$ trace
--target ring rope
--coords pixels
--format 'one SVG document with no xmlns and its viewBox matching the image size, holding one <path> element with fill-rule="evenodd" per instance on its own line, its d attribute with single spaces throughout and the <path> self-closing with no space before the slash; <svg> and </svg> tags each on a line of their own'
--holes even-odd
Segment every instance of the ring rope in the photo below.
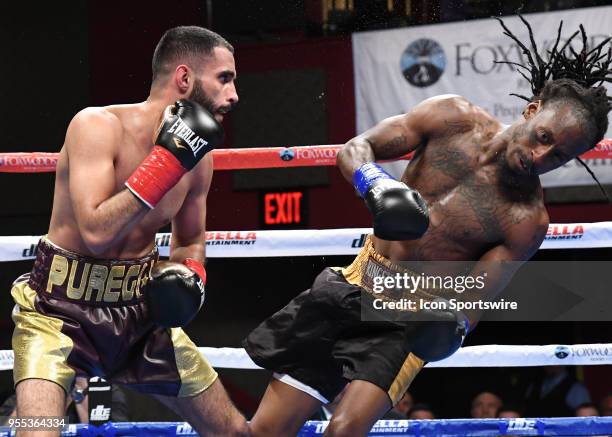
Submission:
<svg viewBox="0 0 612 437">
<path fill-rule="evenodd" d="M 370 435 L 383 436 L 412 436 L 416 437 L 435 436 L 481 436 L 510 435 L 573 436 L 609 434 L 612 430 L 612 417 L 567 417 L 563 418 L 529 418 L 507 419 L 445 419 L 423 420 L 379 420 L 370 431 Z M 307 421 L 298 434 L 298 437 L 307 437 L 322 436 L 329 422 L 325 421 Z"/>
<path fill-rule="evenodd" d="M 323 230 L 214 232 L 207 235 L 207 256 L 214 257 L 291 256 L 326 255 L 352 255 L 357 253 L 364 235 L 372 232 L 369 228 Z M 518 432 L 522 435 L 591 435 L 612 433 L 612 418 L 538 418 L 534 419 L 488 419 L 484 420 L 464 419 L 419 421 L 379 421 L 372 430 L 379 435 L 405 435 L 409 436 L 434 435 L 490 435 L 496 433 Z M 462 348 L 449 358 L 435 363 L 428 363 L 427 367 L 479 367 L 563 365 L 595 365 L 612 364 L 612 344 L 524 346 L 488 345 Z M 214 170 L 228 170 L 288 167 L 335 166 L 340 145 L 273 147 L 239 149 L 218 149 L 213 151 Z M 612 247 L 612 222 L 577 224 L 550 224 L 542 249 L 596 247 Z M 61 435 L 72 435 L 91 432 L 114 436 L 139 434 L 152 432 L 167 435 L 196 435 L 187 423 L 153 423 L 105 424 L 98 428 L 91 425 L 71 425 Z M 0 172 L 22 173 L 54 172 L 56 167 L 59 153 L 0 153 Z M 213 366 L 219 368 L 258 369 L 244 350 L 237 348 L 201 348 L 200 352 L 207 356 Z M 16 261 L 33 258 L 35 246 L 40 236 L 0 237 L 0 261 Z M 604 139 L 592 150 L 582 155 L 582 159 L 612 159 L 612 139 Z M 298 436 L 321 436 L 328 422 L 307 422 Z M 13 368 L 13 350 L 0 351 L 0 370 L 8 370 Z M 167 255 L 171 234 L 158 234 L 157 238 L 161 256 Z M 239 248 L 230 252 L 214 248 Z M 9 429 L 0 428 L 0 435 Z M 409 159 L 409 154 L 398 159 Z"/>
<path fill-rule="evenodd" d="M 212 151 L 215 170 L 232 170 L 266 168 L 295 167 L 322 166 L 336 166 L 336 157 L 342 145 L 316 145 L 314 146 L 267 147 L 230 149 L 217 149 Z M 0 172 L 17 173 L 27 173 L 50 172 L 55 171 L 59 153 L 31 152 L 33 153 L 0 153 Z M 592 149 L 581 156 L 582 159 L 612 159 L 612 139 L 604 139 Z M 399 158 L 391 160 L 408 159 L 412 154 L 408 154 Z"/>
<path fill-rule="evenodd" d="M 338 229 L 272 230 L 234 231 L 210 231 L 206 233 L 207 257 L 211 258 L 254 257 L 278 257 L 356 255 L 365 241 L 366 236 L 372 233 L 372 228 L 346 228 Z M 550 224 L 544 242 L 539 249 L 571 249 L 612 247 L 612 222 Z M 20 261 L 34 258 L 40 236 L 1 236 L 0 241 L 0 262 Z M 171 237 L 171 233 L 158 233 L 155 238 L 161 256 L 169 256 L 169 252 Z"/>
<path fill-rule="evenodd" d="M 336 157 L 342 145 L 323 145 L 321 146 L 272 147 L 236 149 L 217 149 L 212 151 L 215 170 L 232 170 L 266 168 L 321 166 L 334 166 L 336 162 Z M 54 172 L 60 153 L 32 152 L 34 153 L 0 153 L 0 172 L 23 173 Z"/>
<path fill-rule="evenodd" d="M 378 420 L 370 432 L 373 436 L 411 436 L 415 437 L 436 436 L 468 436 L 516 435 L 559 436 L 587 436 L 612 434 L 612 417 L 565 417 L 563 418 L 528 418 L 506 419 L 445 419 L 423 420 Z M 69 424 L 60 435 L 64 436 L 87 435 L 108 437 L 153 435 L 168 436 L 198 436 L 195 430 L 186 422 L 109 422 L 99 426 L 88 424 Z M 328 421 L 307 421 L 297 434 L 298 437 L 315 437 L 322 436 L 329 423 Z M 0 427 L 0 435 L 11 435 L 9 427 Z"/>
<path fill-rule="evenodd" d="M 612 365 L 612 343 L 603 344 L 549 345 L 484 345 L 463 347 L 450 357 L 440 361 L 427 363 L 426 368 L 460 368 L 483 367 L 530 367 L 554 365 L 582 366 L 587 365 Z M 207 358 L 213 367 L 250 370 L 261 369 L 250 358 L 244 349 L 224 347 L 198 347 L 199 351 Z M 14 355 L 12 350 L 0 350 L 0 370 L 11 370 L 13 366 Z"/>
</svg>

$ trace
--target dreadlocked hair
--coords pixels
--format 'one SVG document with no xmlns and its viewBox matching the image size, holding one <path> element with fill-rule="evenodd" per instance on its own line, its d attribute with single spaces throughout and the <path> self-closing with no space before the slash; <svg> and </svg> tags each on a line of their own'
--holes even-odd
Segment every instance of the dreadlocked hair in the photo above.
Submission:
<svg viewBox="0 0 612 437">
<path fill-rule="evenodd" d="M 606 94 L 606 89 L 602 86 L 591 88 L 584 88 L 572 79 L 557 79 L 546 83 L 538 95 L 533 97 L 532 100 L 540 100 L 544 106 L 553 103 L 564 103 L 572 101 L 578 103 L 575 109 L 574 113 L 580 117 L 583 126 L 588 128 L 589 139 L 593 147 L 603 138 L 608 128 L 608 119 L 607 115 L 611 108 L 610 99 Z"/>
<path fill-rule="evenodd" d="M 548 59 L 544 60 L 538 51 L 532 28 L 522 15 L 517 14 L 528 29 L 531 49 L 521 42 L 508 28 L 501 18 L 495 17 L 500 23 L 506 36 L 510 37 L 521 49 L 527 60 L 526 64 L 508 61 L 496 61 L 496 63 L 513 65 L 530 84 L 532 92 L 532 98 L 514 93 L 510 94 L 530 102 L 540 100 L 543 106 L 561 103 L 574 103 L 575 115 L 580 118 L 592 148 L 602 139 L 608 128 L 608 114 L 612 107 L 612 97 L 607 96 L 604 82 L 612 82 L 612 47 L 610 43 L 612 37 L 608 37 L 592 48 L 588 46 L 586 31 L 582 25 L 560 46 L 563 21 L 559 24 L 556 39 L 551 49 L 547 51 Z M 594 179 L 608 200 L 612 203 L 609 197 L 594 174 L 580 158 L 576 157 Z M 582 49 L 577 52 L 570 44 L 580 34 Z"/>
</svg>

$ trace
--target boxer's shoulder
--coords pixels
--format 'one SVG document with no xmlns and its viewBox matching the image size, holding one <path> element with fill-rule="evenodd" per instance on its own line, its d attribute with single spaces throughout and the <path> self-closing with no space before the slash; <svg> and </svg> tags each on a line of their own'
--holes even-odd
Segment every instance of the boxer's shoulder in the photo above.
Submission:
<svg viewBox="0 0 612 437">
<path fill-rule="evenodd" d="M 459 122 L 467 122 L 469 126 L 473 128 L 478 126 L 494 124 L 499 125 L 499 121 L 483 108 L 475 104 L 464 97 L 459 95 L 445 94 L 446 95 L 437 96 L 431 99 L 431 104 L 444 115 L 445 120 Z"/>
<path fill-rule="evenodd" d="M 442 94 L 434 96 L 424 99 L 422 103 L 433 104 L 458 104 L 456 105 L 465 104 L 469 104 L 469 102 L 464 96 L 457 94 Z"/>
<path fill-rule="evenodd" d="M 407 114 L 420 125 L 429 138 L 436 137 L 445 137 L 468 132 L 480 125 L 482 118 L 486 116 L 486 113 L 462 96 L 453 94 L 445 94 L 426 99 L 416 106 Z"/>
<path fill-rule="evenodd" d="M 468 99 L 463 96 L 455 94 L 444 94 L 431 97 L 422 101 L 419 105 L 431 110 L 446 111 L 455 116 L 468 115 L 472 110 L 473 104 Z"/>
<path fill-rule="evenodd" d="M 87 107 L 76 114 L 71 121 L 66 134 L 66 144 L 69 150 L 77 147 L 80 149 L 90 146 L 106 148 L 118 143 L 123 134 L 124 127 L 122 121 L 114 112 L 109 110 L 105 107 Z"/>
<path fill-rule="evenodd" d="M 104 107 L 87 107 L 78 112 L 72 119 L 71 125 L 75 123 L 80 125 L 89 123 L 100 124 L 112 129 L 120 129 L 122 126 L 122 118 L 120 112 L 117 111 L 115 107 L 109 106 Z"/>
</svg>

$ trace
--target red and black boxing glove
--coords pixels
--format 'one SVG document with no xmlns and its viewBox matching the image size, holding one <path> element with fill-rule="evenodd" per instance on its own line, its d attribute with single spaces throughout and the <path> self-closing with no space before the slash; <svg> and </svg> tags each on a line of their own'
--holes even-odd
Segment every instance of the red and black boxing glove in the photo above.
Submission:
<svg viewBox="0 0 612 437">
<path fill-rule="evenodd" d="M 150 319 L 158 325 L 167 328 L 185 326 L 194 318 L 204 303 L 205 294 L 206 273 L 203 264 L 194 259 L 188 258 L 182 263 L 163 261 L 159 262 L 153 267 L 150 278 L 145 287 L 144 292 Z"/>
<path fill-rule="evenodd" d="M 159 128 L 157 137 L 152 151 L 132 174 L 125 183 L 126 187 L 149 207 L 154 208 L 168 191 L 177 184 L 181 177 L 190 170 L 210 151 L 221 144 L 223 140 L 223 128 L 206 109 L 194 102 L 187 100 L 177 100 L 174 106 L 169 106 L 164 112 Z"/>
</svg>

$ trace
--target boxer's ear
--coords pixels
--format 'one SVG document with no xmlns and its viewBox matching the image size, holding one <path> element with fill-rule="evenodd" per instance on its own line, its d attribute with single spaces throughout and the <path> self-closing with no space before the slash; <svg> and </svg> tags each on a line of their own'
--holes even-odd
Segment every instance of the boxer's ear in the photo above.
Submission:
<svg viewBox="0 0 612 437">
<path fill-rule="evenodd" d="M 191 70 L 187 65 L 181 64 L 176 67 L 173 78 L 174 82 L 178 89 L 181 94 L 187 94 L 191 84 L 192 79 L 191 76 Z"/>
<path fill-rule="evenodd" d="M 523 112 L 523 117 L 527 120 L 533 117 L 540 109 L 542 105 L 540 100 L 535 100 L 537 101 L 530 102 L 525 108 Z"/>
</svg>

